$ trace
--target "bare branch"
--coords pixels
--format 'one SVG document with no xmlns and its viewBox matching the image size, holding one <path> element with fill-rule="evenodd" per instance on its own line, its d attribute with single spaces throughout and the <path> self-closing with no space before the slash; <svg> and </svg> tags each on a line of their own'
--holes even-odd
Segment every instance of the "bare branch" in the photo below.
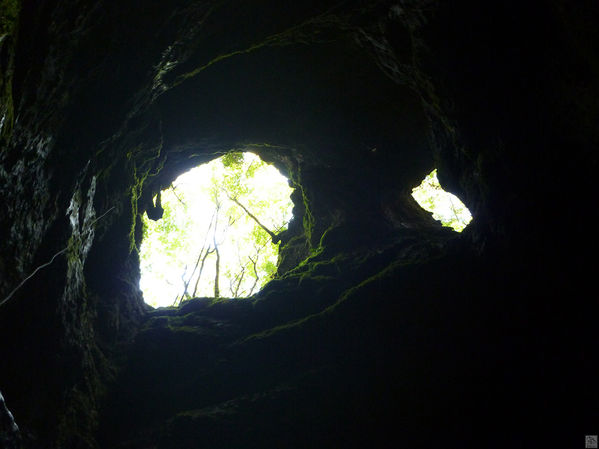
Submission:
<svg viewBox="0 0 599 449">
<path fill-rule="evenodd" d="M 200 268 L 196 282 L 194 287 L 193 296 L 194 297 L 196 296 L 199 283 L 203 270 L 205 262 L 207 257 L 214 252 L 214 248 L 208 248 L 205 253 L 202 259 Z"/>
<path fill-rule="evenodd" d="M 259 280 L 259 277 L 257 269 L 257 264 L 259 256 L 259 254 L 256 254 L 256 259 L 254 259 L 250 256 L 248 256 L 248 259 L 252 262 L 254 275 L 255 277 L 253 284 L 248 294 L 250 297 L 256 287 Z"/>
<path fill-rule="evenodd" d="M 232 197 L 226 189 L 221 189 L 226 193 L 227 197 L 241 208 L 242 208 L 245 213 L 252 219 L 270 236 L 273 243 L 277 243 L 280 240 L 275 233 L 274 233 L 261 223 L 258 218 L 251 213 L 245 206 L 234 197 Z"/>
<path fill-rule="evenodd" d="M 220 203 L 217 203 L 215 225 L 213 231 L 213 248 L 216 253 L 215 270 L 214 295 L 215 299 L 220 297 L 219 283 L 220 267 L 220 253 L 218 248 L 218 244 L 216 240 L 216 235 L 218 224 L 218 213 L 220 209 Z"/>
<path fill-rule="evenodd" d="M 172 183 L 170 186 L 169 186 L 173 193 L 176 199 L 184 206 L 186 206 L 186 203 L 177 195 L 176 190 L 176 189 Z"/>
</svg>

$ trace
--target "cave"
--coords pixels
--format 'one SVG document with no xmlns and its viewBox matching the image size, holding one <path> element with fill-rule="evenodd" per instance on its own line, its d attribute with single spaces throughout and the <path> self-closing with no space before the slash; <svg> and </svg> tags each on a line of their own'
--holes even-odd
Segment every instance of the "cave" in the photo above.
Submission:
<svg viewBox="0 0 599 449">
<path fill-rule="evenodd" d="M 597 243 L 588 212 L 596 204 L 599 132 L 599 8 L 595 1 L 449 2 L 434 0 L 364 0 L 308 2 L 168 0 L 143 2 L 3 0 L 0 4 L 0 427 L 1 448 L 98 449 L 452 447 L 460 448 L 581 447 L 599 433 L 596 268 Z M 144 304 L 139 285 L 143 214 L 159 213 L 153 197 L 184 172 L 230 151 L 251 151 L 283 173 L 293 185 L 294 218 L 281 236 L 277 274 L 262 290 L 246 299 L 194 298 L 175 308 L 154 309 Z M 460 197 L 475 218 L 460 234 L 443 227 L 416 203 L 410 192 L 435 168 L 442 188 Z"/>
</svg>

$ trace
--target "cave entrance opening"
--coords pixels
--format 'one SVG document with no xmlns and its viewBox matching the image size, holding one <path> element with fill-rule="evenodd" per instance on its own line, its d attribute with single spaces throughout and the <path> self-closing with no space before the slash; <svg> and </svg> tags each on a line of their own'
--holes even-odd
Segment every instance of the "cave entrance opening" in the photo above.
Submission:
<svg viewBox="0 0 599 449">
<path fill-rule="evenodd" d="M 172 306 L 194 297 L 222 297 L 239 298 L 248 297 L 260 290 L 276 274 L 279 244 L 278 234 L 285 230 L 292 217 L 293 204 L 290 198 L 292 190 L 287 179 L 273 166 L 261 160 L 257 155 L 247 152 L 230 152 L 219 158 L 195 168 L 179 176 L 169 187 L 158 194 L 155 200 L 160 202 L 164 211 L 162 217 L 156 221 L 143 217 L 143 237 L 140 250 L 141 288 L 145 302 L 155 307 Z"/>
<path fill-rule="evenodd" d="M 415 187 L 412 191 L 412 195 L 422 208 L 432 213 L 433 218 L 441 222 L 443 226 L 450 227 L 457 232 L 463 231 L 472 219 L 472 215 L 464 203 L 456 196 L 443 190 L 437 178 L 437 171 L 435 168 L 431 173 L 427 175 L 419 186 Z"/>
</svg>

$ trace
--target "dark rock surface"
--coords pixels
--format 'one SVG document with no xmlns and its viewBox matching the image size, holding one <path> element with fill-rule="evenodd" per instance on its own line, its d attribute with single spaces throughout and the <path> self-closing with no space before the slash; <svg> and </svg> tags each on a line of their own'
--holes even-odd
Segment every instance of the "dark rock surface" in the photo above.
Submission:
<svg viewBox="0 0 599 449">
<path fill-rule="evenodd" d="M 7 449 L 15 449 L 20 446 L 21 438 L 19 429 L 10 410 L 8 409 L 1 393 L 0 394 L 0 446 Z"/>
<path fill-rule="evenodd" d="M 463 448 L 578 447 L 586 434 L 599 434 L 596 266 L 598 243 L 593 231 L 599 139 L 599 9 L 595 1 L 449 2 L 430 0 L 311 2 L 166 0 L 144 2 L 3 0 L 0 4 L 0 342 L 0 388 L 21 431 L 22 442 L 0 428 L 5 443 L 28 448 L 169 448 L 458 447 Z M 142 214 L 153 207 L 151 197 L 183 172 L 230 150 L 251 150 L 278 167 L 292 181 L 295 219 L 283 236 L 278 277 L 250 300 L 194 299 L 178 309 L 150 310 L 138 289 Z M 462 235 L 442 228 L 410 198 L 411 189 L 436 166 L 442 185 L 465 201 L 475 218 Z"/>
</svg>

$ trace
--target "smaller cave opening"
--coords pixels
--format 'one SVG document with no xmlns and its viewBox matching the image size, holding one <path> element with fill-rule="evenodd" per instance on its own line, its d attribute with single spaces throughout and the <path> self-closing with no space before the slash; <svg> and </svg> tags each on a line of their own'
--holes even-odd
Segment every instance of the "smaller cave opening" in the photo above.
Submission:
<svg viewBox="0 0 599 449">
<path fill-rule="evenodd" d="M 183 173 L 165 189 L 158 193 L 154 200 L 162 216 L 143 215 L 143 235 L 140 249 L 141 289 L 146 303 L 154 307 L 176 306 L 193 297 L 215 297 L 242 298 L 256 294 L 277 272 L 279 241 L 278 235 L 285 230 L 292 217 L 293 204 L 290 197 L 293 191 L 287 178 L 274 167 L 250 152 L 231 152 Z"/>
<path fill-rule="evenodd" d="M 425 177 L 419 186 L 412 189 L 412 195 L 419 205 L 427 211 L 432 213 L 433 218 L 441 223 L 444 227 L 450 227 L 457 232 L 462 232 L 468 225 L 472 219 L 472 215 L 464 203 L 456 196 L 442 189 L 437 177 L 437 169 L 435 169 Z"/>
</svg>

